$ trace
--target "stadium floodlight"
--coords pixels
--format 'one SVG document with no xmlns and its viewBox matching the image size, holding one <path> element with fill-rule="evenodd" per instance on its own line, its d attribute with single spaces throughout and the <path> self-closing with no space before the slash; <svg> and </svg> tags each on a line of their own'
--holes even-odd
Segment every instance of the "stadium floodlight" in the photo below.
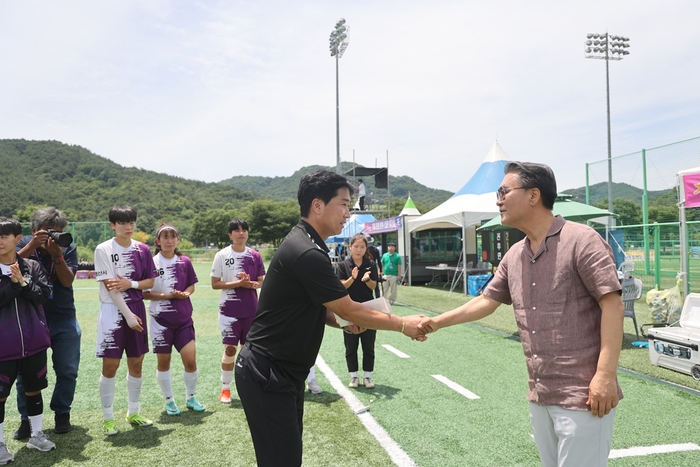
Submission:
<svg viewBox="0 0 700 467">
<path fill-rule="evenodd" d="M 609 60 L 620 60 L 629 53 L 626 49 L 630 47 L 629 42 L 629 38 L 621 36 L 610 36 L 607 32 L 603 34 L 595 33 L 588 33 L 586 37 L 585 46 L 585 58 L 605 60 L 606 66 L 606 85 L 607 107 L 608 169 L 608 210 L 613 213 L 612 180 L 611 130 L 610 113 Z M 615 219 L 611 218 L 614 226 Z"/>
<path fill-rule="evenodd" d="M 341 174 L 340 153 L 339 111 L 339 59 L 341 58 L 349 43 L 348 37 L 349 33 L 349 27 L 346 23 L 346 19 L 342 18 L 336 23 L 334 30 L 330 33 L 330 52 L 332 57 L 335 57 L 336 61 L 336 137 L 337 161 L 336 169 L 337 173 Z"/>
</svg>

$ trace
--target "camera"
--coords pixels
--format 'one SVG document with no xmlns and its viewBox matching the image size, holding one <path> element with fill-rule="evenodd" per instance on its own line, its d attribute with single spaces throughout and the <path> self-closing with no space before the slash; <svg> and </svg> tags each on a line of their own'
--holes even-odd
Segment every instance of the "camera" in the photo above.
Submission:
<svg viewBox="0 0 700 467">
<path fill-rule="evenodd" d="M 47 233 L 52 240 L 62 247 L 68 247 L 73 242 L 73 238 L 70 232 L 60 232 L 53 229 L 47 229 Z"/>
</svg>

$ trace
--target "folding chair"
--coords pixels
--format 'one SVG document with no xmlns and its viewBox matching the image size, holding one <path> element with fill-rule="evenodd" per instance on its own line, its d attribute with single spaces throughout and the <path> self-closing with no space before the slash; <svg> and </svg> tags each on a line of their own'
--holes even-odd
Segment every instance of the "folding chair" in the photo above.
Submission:
<svg viewBox="0 0 700 467">
<path fill-rule="evenodd" d="M 641 280 L 636 278 L 628 277 L 622 281 L 621 285 L 622 287 L 622 298 L 624 306 L 624 317 L 629 317 L 633 319 L 638 342 L 640 340 L 634 305 L 637 300 L 641 298 L 643 285 Z"/>
</svg>

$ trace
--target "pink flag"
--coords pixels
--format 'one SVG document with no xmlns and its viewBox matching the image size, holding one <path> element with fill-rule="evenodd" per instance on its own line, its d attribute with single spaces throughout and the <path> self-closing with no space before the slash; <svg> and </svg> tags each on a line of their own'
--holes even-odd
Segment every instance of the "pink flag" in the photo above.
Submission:
<svg viewBox="0 0 700 467">
<path fill-rule="evenodd" d="M 696 173 L 685 174 L 682 176 L 683 182 L 683 187 L 685 195 L 685 208 L 700 207 L 700 172 Z"/>
</svg>

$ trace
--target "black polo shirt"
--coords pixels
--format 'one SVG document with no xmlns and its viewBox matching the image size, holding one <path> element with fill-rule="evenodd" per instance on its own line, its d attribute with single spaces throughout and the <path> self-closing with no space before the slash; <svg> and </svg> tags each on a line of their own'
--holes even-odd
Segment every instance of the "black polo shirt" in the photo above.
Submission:
<svg viewBox="0 0 700 467">
<path fill-rule="evenodd" d="M 376 282 L 378 279 L 377 269 L 374 261 L 364 258 L 358 270 L 357 279 L 353 281 L 348 290 L 351 300 L 358 302 L 364 302 L 374 299 L 373 295 L 374 291 L 367 286 L 361 279 L 367 271 L 370 271 L 370 279 Z M 338 275 L 340 280 L 346 280 L 352 276 L 352 271 L 356 265 L 351 257 L 338 264 Z"/>
<path fill-rule="evenodd" d="M 247 338 L 255 350 L 267 356 L 291 381 L 303 383 L 315 361 L 324 334 L 326 309 L 323 304 L 343 297 L 349 294 L 334 272 L 328 253 L 328 248 L 318 234 L 309 224 L 302 220 L 288 234 L 271 260 L 260 294 L 258 310 Z"/>
</svg>

